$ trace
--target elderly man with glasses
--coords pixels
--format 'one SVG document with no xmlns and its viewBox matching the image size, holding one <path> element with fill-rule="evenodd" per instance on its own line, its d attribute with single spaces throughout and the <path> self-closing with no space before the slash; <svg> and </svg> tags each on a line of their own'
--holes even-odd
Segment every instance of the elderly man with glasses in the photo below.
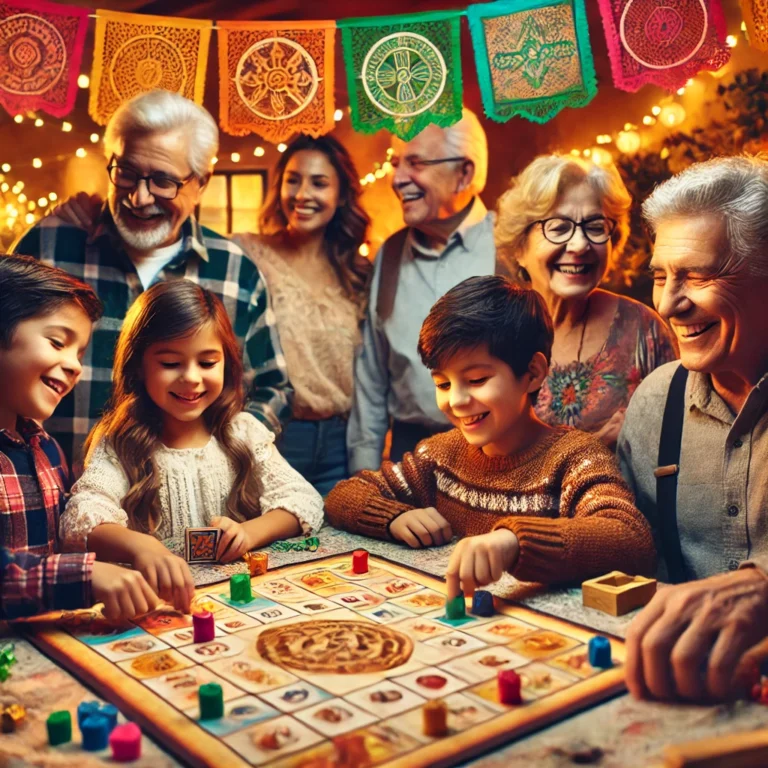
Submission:
<svg viewBox="0 0 768 768">
<path fill-rule="evenodd" d="M 417 355 L 418 332 L 433 303 L 446 292 L 468 277 L 495 273 L 492 217 L 478 197 L 485 186 L 487 170 L 487 141 L 476 115 L 464 108 L 462 119 L 446 130 L 432 124 L 407 143 L 393 139 L 393 189 L 401 204 L 405 227 L 390 237 L 377 255 L 362 350 L 356 362 L 354 400 L 347 433 L 350 470 L 379 469 L 387 431 L 392 426 L 391 460 L 397 461 L 421 439 L 451 427 L 436 405 L 434 382 Z"/>
<path fill-rule="evenodd" d="M 110 395 L 113 348 L 125 313 L 139 294 L 157 281 L 188 278 L 213 291 L 224 303 L 244 352 L 244 361 L 250 387 L 247 409 L 276 432 L 289 410 L 289 389 L 283 356 L 270 317 L 266 287 L 256 267 L 235 244 L 200 225 L 193 215 L 212 173 L 219 138 L 216 123 L 207 111 L 180 95 L 158 90 L 139 96 L 126 103 L 111 117 L 104 140 L 110 186 L 108 200 L 93 227 L 86 231 L 55 216 L 47 216 L 30 229 L 13 248 L 15 253 L 30 255 L 61 268 L 90 283 L 104 303 L 106 313 L 96 329 L 84 361 L 84 372 L 78 387 L 65 398 L 45 427 L 57 438 L 70 459 L 79 462 L 81 445 Z"/>
</svg>

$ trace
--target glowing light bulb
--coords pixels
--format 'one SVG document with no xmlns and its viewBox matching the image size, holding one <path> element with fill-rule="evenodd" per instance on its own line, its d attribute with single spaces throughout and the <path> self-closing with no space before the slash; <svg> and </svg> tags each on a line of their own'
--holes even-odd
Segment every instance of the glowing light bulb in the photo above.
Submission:
<svg viewBox="0 0 768 768">
<path fill-rule="evenodd" d="M 254 156 L 259 157 L 263 157 L 265 153 L 265 149 L 261 146 L 257 146 L 254 150 Z"/>
<path fill-rule="evenodd" d="M 232 152 L 230 157 L 232 162 L 236 163 L 240 162 L 241 157 L 240 153 L 234 152 Z"/>
<path fill-rule="evenodd" d="M 634 130 L 627 130 L 619 133 L 616 139 L 616 145 L 619 151 L 625 154 L 634 154 L 640 149 L 641 143 L 641 138 L 638 132 Z"/>
<path fill-rule="evenodd" d="M 369 184 L 373 183 L 377 180 L 376 179 L 375 175 L 371 172 L 366 175 L 366 180 Z"/>
<path fill-rule="evenodd" d="M 35 215 L 30 212 L 26 214 L 25 218 L 26 224 L 30 224 L 34 223 L 35 219 Z"/>
<path fill-rule="evenodd" d="M 54 202 L 58 200 L 58 196 L 55 192 L 51 192 L 50 194 L 49 192 L 48 199 L 52 202 Z"/>
<path fill-rule="evenodd" d="M 651 111 L 653 116 L 657 116 L 659 115 L 661 111 L 661 107 L 657 105 L 654 105 Z"/>
<path fill-rule="evenodd" d="M 737 47 L 736 46 L 738 42 L 737 38 L 733 35 L 728 35 L 726 38 L 726 45 L 731 48 Z"/>
<path fill-rule="evenodd" d="M 88 88 L 90 84 L 90 80 L 88 76 L 84 74 L 78 76 L 77 84 L 79 88 L 84 89 Z"/>
<path fill-rule="evenodd" d="M 41 168 L 42 166 L 42 160 L 39 158 L 35 158 L 32 160 L 32 164 L 34 168 Z"/>
<path fill-rule="evenodd" d="M 20 193 L 18 196 L 18 202 L 22 204 L 26 203 L 27 201 L 27 197 L 24 193 Z"/>
<path fill-rule="evenodd" d="M 95 144 L 99 142 L 100 138 L 99 134 L 97 133 L 92 133 L 90 136 L 90 141 Z"/>
<path fill-rule="evenodd" d="M 39 207 L 43 208 L 47 207 L 48 203 L 48 202 L 47 198 L 43 197 L 42 197 L 38 199 L 37 204 Z"/>
<path fill-rule="evenodd" d="M 11 171 L 11 165 L 7 163 L 3 163 L 0 167 L 4 173 L 7 173 Z"/>
<path fill-rule="evenodd" d="M 14 121 L 18 124 L 22 123 L 24 119 L 23 115 L 19 114 L 18 114 L 14 117 Z"/>
<path fill-rule="evenodd" d="M 75 153 L 78 158 L 82 158 L 86 157 L 87 153 L 85 149 L 81 147 L 77 149 Z"/>
<path fill-rule="evenodd" d="M 44 125 L 44 121 L 40 118 L 37 118 L 34 123 L 35 127 L 41 127 Z"/>
<path fill-rule="evenodd" d="M 218 163 L 218 157 L 214 157 L 213 159 L 212 157 L 212 164 L 215 165 Z"/>
<path fill-rule="evenodd" d="M 284 143 L 278 143 L 277 148 L 278 152 L 283 153 L 287 149 L 287 145 Z"/>
<path fill-rule="evenodd" d="M 65 132 L 71 132 L 73 128 L 72 124 L 66 121 L 62 123 L 62 131 Z"/>
<path fill-rule="evenodd" d="M 359 254 L 365 257 L 368 257 L 370 253 L 370 249 L 368 245 L 364 242 L 359 248 Z"/>
</svg>

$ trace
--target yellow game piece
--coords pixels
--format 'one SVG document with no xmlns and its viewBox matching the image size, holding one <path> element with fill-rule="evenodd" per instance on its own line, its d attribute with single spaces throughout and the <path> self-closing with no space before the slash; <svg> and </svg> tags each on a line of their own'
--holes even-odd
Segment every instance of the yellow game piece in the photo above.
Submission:
<svg viewBox="0 0 768 768">
<path fill-rule="evenodd" d="M 649 579 L 642 576 L 629 576 L 619 571 L 613 571 L 605 575 L 582 582 L 583 605 L 616 616 L 620 616 L 648 603 L 656 592 L 657 582 L 653 579 Z"/>
<path fill-rule="evenodd" d="M 13 704 L 6 707 L 2 710 L 2 732 L 7 733 L 13 732 L 24 722 L 26 711 L 22 705 L 17 704 Z"/>
<path fill-rule="evenodd" d="M 268 554 L 264 552 L 246 552 L 244 557 L 249 569 L 250 576 L 256 576 L 265 574 L 268 570 Z"/>
<path fill-rule="evenodd" d="M 448 732 L 447 717 L 447 706 L 443 700 L 435 700 L 433 701 L 428 701 L 422 706 L 423 720 L 423 731 L 424 735 L 432 737 L 442 737 L 446 736 Z"/>
</svg>

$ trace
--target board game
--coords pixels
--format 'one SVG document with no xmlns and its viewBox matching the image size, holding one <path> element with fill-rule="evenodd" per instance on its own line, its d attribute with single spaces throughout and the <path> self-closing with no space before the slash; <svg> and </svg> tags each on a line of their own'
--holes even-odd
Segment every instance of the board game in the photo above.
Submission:
<svg viewBox="0 0 768 768">
<path fill-rule="evenodd" d="M 207 610 L 215 615 L 215 638 L 209 642 L 194 644 L 191 617 L 164 606 L 125 626 L 110 625 L 95 611 L 70 612 L 54 625 L 28 624 L 29 639 L 113 704 L 180 759 L 194 766 L 268 766 L 272 768 L 383 765 L 393 768 L 453 765 L 614 695 L 623 689 L 623 642 L 610 638 L 614 667 L 606 670 L 590 667 L 586 645 L 595 634 L 576 625 L 522 607 L 497 603 L 495 616 L 445 619 L 445 584 L 436 578 L 374 556 L 365 574 L 353 573 L 351 553 L 281 568 L 251 578 L 252 601 L 233 603 L 227 582 L 198 588 L 192 611 Z M 448 710 L 448 735 L 439 739 L 423 735 L 422 706 L 437 699 L 444 700 Z M 225 698 L 223 718 L 199 720 L 198 688 L 208 682 L 220 683 Z M 522 705 L 500 704 L 496 678 L 498 670 L 514 668 L 522 678 Z"/>
</svg>

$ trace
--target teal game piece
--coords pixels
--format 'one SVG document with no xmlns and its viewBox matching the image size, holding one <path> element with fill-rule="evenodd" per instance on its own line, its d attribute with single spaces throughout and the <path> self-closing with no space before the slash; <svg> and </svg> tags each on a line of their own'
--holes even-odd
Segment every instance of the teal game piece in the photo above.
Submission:
<svg viewBox="0 0 768 768">
<path fill-rule="evenodd" d="M 606 669 L 613 667 L 610 642 L 605 636 L 595 636 L 589 641 L 588 650 L 589 663 L 593 668 Z"/>
<path fill-rule="evenodd" d="M 221 685 L 217 683 L 207 683 L 200 686 L 199 691 L 200 720 L 208 720 L 222 718 L 224 710 L 223 705 L 223 693 Z"/>
<path fill-rule="evenodd" d="M 65 710 L 53 712 L 47 719 L 46 723 L 49 742 L 50 746 L 55 746 L 69 742 L 72 738 L 72 724 L 70 712 Z"/>
<path fill-rule="evenodd" d="M 107 748 L 110 731 L 110 724 L 108 718 L 99 713 L 95 713 L 85 717 L 80 727 L 82 738 L 82 746 L 85 751 L 99 751 Z"/>
<path fill-rule="evenodd" d="M 230 599 L 234 602 L 241 602 L 243 603 L 251 601 L 253 597 L 251 590 L 250 575 L 245 573 L 231 575 L 230 582 Z"/>
<path fill-rule="evenodd" d="M 465 607 L 465 598 L 463 593 L 459 593 L 456 597 L 451 600 L 446 602 L 446 619 L 459 620 L 465 618 L 466 614 Z"/>
</svg>

